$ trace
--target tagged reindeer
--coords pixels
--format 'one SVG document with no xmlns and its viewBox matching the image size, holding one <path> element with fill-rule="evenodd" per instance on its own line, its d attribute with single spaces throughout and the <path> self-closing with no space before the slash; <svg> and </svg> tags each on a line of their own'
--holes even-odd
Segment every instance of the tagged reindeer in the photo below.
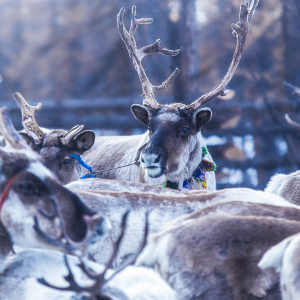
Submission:
<svg viewBox="0 0 300 300">
<path fill-rule="evenodd" d="M 225 89 L 235 72 L 244 51 L 246 39 L 250 23 L 243 17 L 239 23 L 232 25 L 233 33 L 237 39 L 237 44 L 231 65 L 224 79 L 211 91 L 198 99 L 190 105 L 185 105 L 181 103 L 175 103 L 168 105 L 162 105 L 157 102 L 154 95 L 155 91 L 166 89 L 173 81 L 178 73 L 178 69 L 163 83 L 159 86 L 154 86 L 149 82 L 142 64 L 142 59 L 147 55 L 156 53 L 171 56 L 178 55 L 181 49 L 173 51 L 160 47 L 160 39 L 153 44 L 137 49 L 134 34 L 139 24 L 151 24 L 153 19 L 136 19 L 136 9 L 133 5 L 132 10 L 131 26 L 128 32 L 124 26 L 123 17 L 125 10 L 121 9 L 117 17 L 119 33 L 127 48 L 142 85 L 144 99 L 142 105 L 134 104 L 131 108 L 133 115 L 149 129 L 145 134 L 137 136 L 109 138 L 97 137 L 94 147 L 83 155 L 87 163 L 93 167 L 107 178 L 149 183 L 177 189 L 202 189 L 215 190 L 216 186 L 214 170 L 215 166 L 211 157 L 206 148 L 200 129 L 209 122 L 212 116 L 212 111 L 208 108 L 201 107 L 219 96 L 226 95 Z M 115 168 L 122 165 L 127 165 L 134 162 L 137 152 L 143 148 L 140 167 L 132 166 L 125 168 Z M 100 172 L 107 168 L 109 172 Z M 251 10 L 249 21 L 253 13 Z"/>
<path fill-rule="evenodd" d="M 41 103 L 36 106 L 30 106 L 22 96 L 20 93 L 15 93 L 14 98 L 21 110 L 22 116 L 22 123 L 25 130 L 19 133 L 25 139 L 32 149 L 39 153 L 42 157 L 44 165 L 55 174 L 62 184 L 66 184 L 79 179 L 81 175 L 81 167 L 79 158 L 82 154 L 93 146 L 95 138 L 95 133 L 90 130 L 82 131 L 84 126 L 82 125 L 77 125 L 68 131 L 62 130 L 51 130 L 39 127 L 35 119 L 34 115 L 36 111 L 40 111 L 42 107 Z M 0 143 L 3 145 L 3 139 Z"/>
</svg>

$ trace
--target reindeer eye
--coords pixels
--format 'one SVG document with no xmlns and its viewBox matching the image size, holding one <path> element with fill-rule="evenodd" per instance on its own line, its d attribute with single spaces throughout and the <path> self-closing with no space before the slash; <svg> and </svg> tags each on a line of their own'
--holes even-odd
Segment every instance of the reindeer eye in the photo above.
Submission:
<svg viewBox="0 0 300 300">
<path fill-rule="evenodd" d="M 182 132 L 184 133 L 188 133 L 189 132 L 189 128 L 187 127 L 183 127 Z"/>
<path fill-rule="evenodd" d="M 69 158 L 68 160 L 67 158 L 65 161 L 64 159 L 64 164 L 69 164 L 70 162 Z"/>
<path fill-rule="evenodd" d="M 35 193 L 36 191 L 36 189 L 34 185 L 30 183 L 20 183 L 17 188 L 19 192 L 25 195 Z"/>
<path fill-rule="evenodd" d="M 33 190 L 33 186 L 29 184 L 20 184 L 19 187 L 20 190 L 24 191 L 28 191 Z"/>
</svg>

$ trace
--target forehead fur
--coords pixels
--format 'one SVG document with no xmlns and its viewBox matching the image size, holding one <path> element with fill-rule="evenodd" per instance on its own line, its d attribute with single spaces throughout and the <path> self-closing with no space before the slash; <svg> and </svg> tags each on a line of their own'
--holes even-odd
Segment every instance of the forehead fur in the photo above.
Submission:
<svg viewBox="0 0 300 300">
<path fill-rule="evenodd" d="M 187 106 L 181 103 L 174 103 L 169 105 L 165 105 L 160 108 L 153 114 L 152 119 L 160 122 L 160 121 L 164 123 L 165 122 L 170 123 L 168 122 L 175 123 L 176 123 L 183 119 L 189 122 L 191 121 L 191 117 L 184 108 Z"/>
<path fill-rule="evenodd" d="M 67 131 L 61 130 L 50 130 L 52 131 L 48 131 L 43 139 L 42 143 L 42 147 L 56 147 L 60 146 L 59 139 L 60 136 L 68 132 Z"/>
<path fill-rule="evenodd" d="M 40 162 L 40 158 L 38 154 L 32 151 L 28 151 L 24 150 L 21 151 L 10 148 L 2 148 L 1 146 L 0 151 L 0 170 L 1 178 L 3 178 L 3 176 L 8 177 L 8 178 L 21 171 L 25 169 L 33 162 Z"/>
<path fill-rule="evenodd" d="M 156 113 L 155 113 L 153 117 L 156 119 L 158 119 L 164 116 L 168 117 L 168 119 L 172 119 L 175 121 L 184 116 L 183 112 L 178 108 L 183 106 L 183 104 L 177 103 L 174 104 L 166 105 L 158 109 Z"/>
</svg>

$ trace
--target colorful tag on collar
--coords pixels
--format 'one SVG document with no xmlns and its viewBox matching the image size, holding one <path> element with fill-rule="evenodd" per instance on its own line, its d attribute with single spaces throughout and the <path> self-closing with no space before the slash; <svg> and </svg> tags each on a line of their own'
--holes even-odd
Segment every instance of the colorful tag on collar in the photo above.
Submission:
<svg viewBox="0 0 300 300">
<path fill-rule="evenodd" d="M 179 185 L 178 183 L 174 183 L 170 181 L 166 180 L 162 186 L 163 187 L 171 188 L 172 189 L 177 190 L 179 189 Z"/>
<path fill-rule="evenodd" d="M 211 172 L 216 170 L 216 166 L 214 163 L 207 160 L 203 158 L 204 156 L 208 154 L 207 148 L 206 147 L 202 147 L 202 158 L 201 162 L 197 168 L 193 175 L 190 179 L 183 182 L 183 189 L 192 190 L 193 190 L 193 180 L 195 180 L 198 185 L 202 185 L 204 189 L 207 189 L 206 177 L 206 173 L 207 171 Z M 171 182 L 167 179 L 162 186 L 162 187 L 166 187 L 177 190 L 179 189 L 179 185 L 180 184 Z"/>
</svg>

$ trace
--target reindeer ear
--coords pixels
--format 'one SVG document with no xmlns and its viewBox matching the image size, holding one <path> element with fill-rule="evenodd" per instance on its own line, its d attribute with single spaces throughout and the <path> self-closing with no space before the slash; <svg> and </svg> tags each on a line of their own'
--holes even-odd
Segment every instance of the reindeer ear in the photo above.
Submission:
<svg viewBox="0 0 300 300">
<path fill-rule="evenodd" d="M 210 108 L 200 108 L 196 110 L 195 110 L 192 116 L 192 120 L 195 127 L 196 127 L 199 131 L 201 127 L 204 126 L 211 120 L 212 116 L 212 112 Z"/>
<path fill-rule="evenodd" d="M 28 144 L 32 149 L 35 149 L 36 145 L 34 139 L 26 132 L 19 132 L 19 133 L 21 136 Z"/>
<path fill-rule="evenodd" d="M 73 140 L 74 141 L 76 150 L 79 151 L 80 154 L 82 154 L 86 151 L 90 149 L 93 145 L 95 141 L 95 134 L 94 132 L 90 130 L 86 130 L 76 135 Z"/>
<path fill-rule="evenodd" d="M 131 106 L 131 110 L 136 119 L 147 126 L 148 126 L 150 120 L 152 116 L 152 111 L 146 107 L 142 105 L 135 104 Z"/>
</svg>

